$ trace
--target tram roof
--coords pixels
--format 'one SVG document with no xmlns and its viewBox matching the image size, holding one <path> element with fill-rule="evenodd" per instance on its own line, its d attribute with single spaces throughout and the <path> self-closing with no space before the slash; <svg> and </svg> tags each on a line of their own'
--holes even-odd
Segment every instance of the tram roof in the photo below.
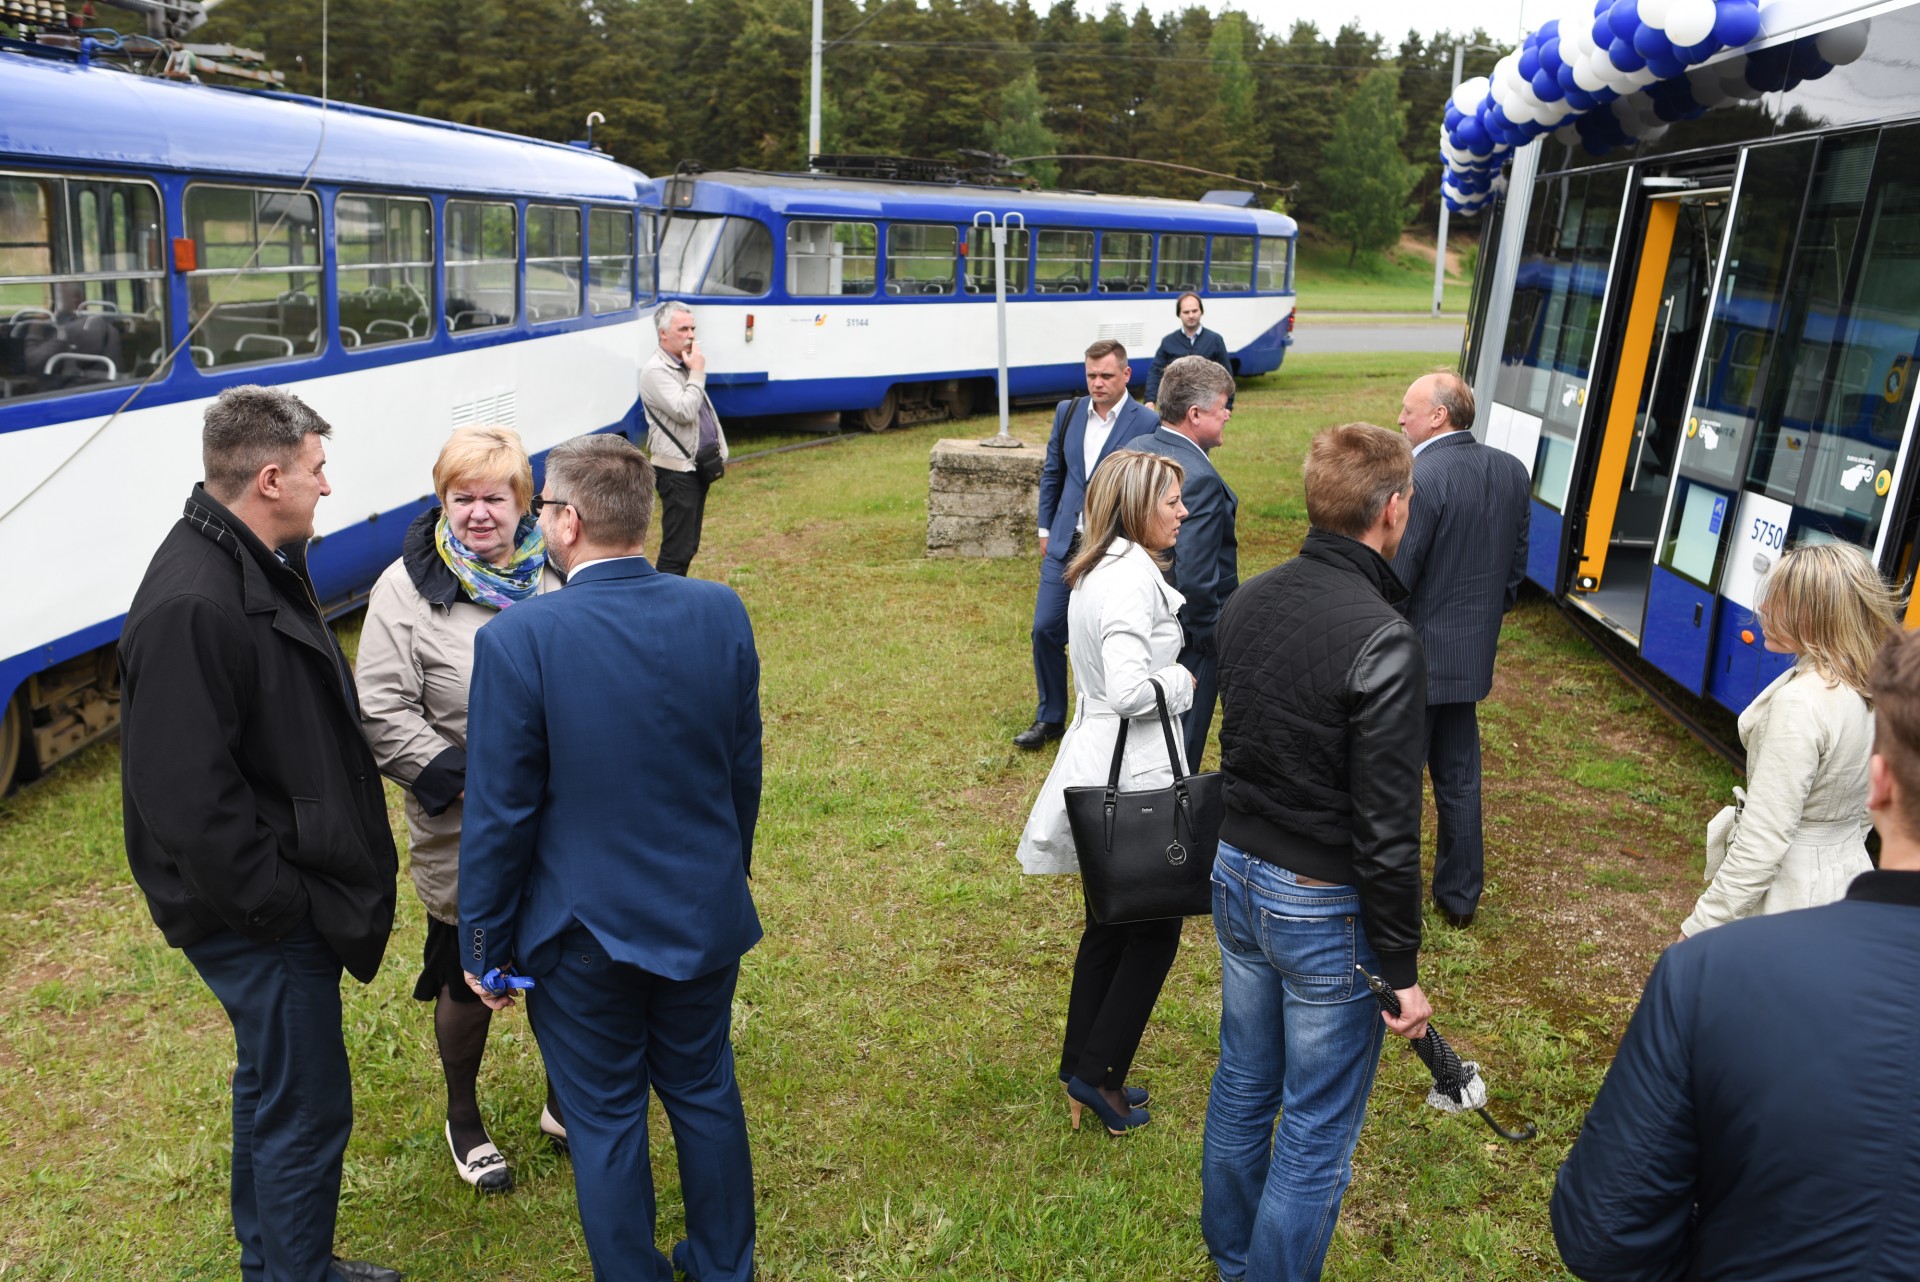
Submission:
<svg viewBox="0 0 1920 1282">
<path fill-rule="evenodd" d="M 1276 212 L 1177 199 L 1021 189 L 744 170 L 726 170 L 697 174 L 693 208 L 702 212 L 750 215 L 770 211 L 789 217 L 918 219 L 969 223 L 975 212 L 1017 210 L 1037 224 L 1163 230 L 1174 220 L 1184 229 L 1225 234 L 1291 236 L 1298 230 L 1294 219 Z M 641 185 L 642 198 L 656 204 L 662 200 L 667 180 L 658 177 Z"/>
<path fill-rule="evenodd" d="M 0 164 L 25 162 L 94 164 L 298 181 L 305 176 L 321 140 L 322 103 L 303 95 L 190 84 L 30 55 L 0 51 Z M 387 187 L 543 195 L 630 202 L 645 176 L 603 155 L 562 144 L 333 101 L 325 103 L 325 140 L 312 176 L 316 181 Z"/>
</svg>

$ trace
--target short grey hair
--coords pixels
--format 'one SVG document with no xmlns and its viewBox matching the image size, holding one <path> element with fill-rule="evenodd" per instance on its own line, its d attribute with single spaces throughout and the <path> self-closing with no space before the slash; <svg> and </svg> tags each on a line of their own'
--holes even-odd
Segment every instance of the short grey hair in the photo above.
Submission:
<svg viewBox="0 0 1920 1282">
<path fill-rule="evenodd" d="M 665 333 L 671 322 L 671 316 L 678 311 L 693 316 L 692 308 L 680 300 L 668 300 L 657 307 L 654 314 L 654 321 L 657 333 Z"/>
<path fill-rule="evenodd" d="M 1235 390 L 1235 380 L 1226 368 L 1205 356 L 1189 355 L 1170 362 L 1163 373 L 1158 389 L 1156 404 L 1162 421 L 1171 424 L 1185 423 L 1191 408 L 1209 410 L 1222 398 L 1231 396 Z"/>
<path fill-rule="evenodd" d="M 645 542 L 654 504 L 654 470 L 644 454 L 619 434 L 594 434 L 574 438 L 554 447 L 545 458 L 546 479 L 553 496 L 572 506 L 587 541 L 606 547 L 633 547 Z"/>
<path fill-rule="evenodd" d="M 1448 370 L 1441 370 L 1433 375 L 1432 404 L 1444 410 L 1452 430 L 1469 430 L 1473 425 L 1476 414 L 1476 403 L 1472 390 L 1459 376 Z"/>
<path fill-rule="evenodd" d="M 274 463 L 290 467 L 309 434 L 330 438 L 333 428 L 298 397 L 280 388 L 241 384 L 223 390 L 205 412 L 202 438 L 204 482 L 209 493 L 224 504 L 238 499 L 264 467 Z"/>
</svg>

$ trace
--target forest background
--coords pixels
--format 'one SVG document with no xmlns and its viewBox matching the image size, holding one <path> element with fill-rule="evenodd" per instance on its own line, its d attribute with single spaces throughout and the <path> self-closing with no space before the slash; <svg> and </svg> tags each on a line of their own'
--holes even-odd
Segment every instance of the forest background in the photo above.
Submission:
<svg viewBox="0 0 1920 1282">
<path fill-rule="evenodd" d="M 1438 132 L 1451 85 L 1453 46 L 1470 45 L 1463 75 L 1486 74 L 1500 53 L 1486 33 L 1410 32 L 1395 45 L 1351 22 L 1330 36 L 1304 17 L 1285 32 L 1269 31 L 1240 11 L 1191 7 L 1156 19 L 1146 7 L 1085 12 L 1063 0 L 1040 12 L 1027 0 L 826 0 L 822 151 L 953 159 L 961 148 L 1018 156 L 1063 153 L 1161 160 L 1271 184 L 1261 198 L 1314 226 L 1347 203 L 1340 183 L 1404 189 L 1404 197 L 1386 202 L 1401 222 L 1430 222 L 1438 212 Z M 811 18 L 807 0 L 331 0 L 327 90 L 336 99 L 554 140 L 582 139 L 588 112 L 604 113 L 593 139 L 617 159 L 652 174 L 670 173 L 680 162 L 786 170 L 805 167 Z M 320 93 L 321 6 L 274 0 L 224 0 L 194 39 L 259 48 L 296 93 Z M 1114 193 L 1191 197 L 1229 182 L 1153 167 L 1091 160 L 1022 165 L 1042 184 Z"/>
</svg>

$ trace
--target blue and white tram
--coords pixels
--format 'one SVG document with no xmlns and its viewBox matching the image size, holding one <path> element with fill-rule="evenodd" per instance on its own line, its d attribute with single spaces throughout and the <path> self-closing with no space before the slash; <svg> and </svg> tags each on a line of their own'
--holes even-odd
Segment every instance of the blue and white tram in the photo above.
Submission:
<svg viewBox="0 0 1920 1282">
<path fill-rule="evenodd" d="M 1476 298 L 1462 370 L 1477 386 L 1484 436 L 1528 464 L 1534 485 L 1528 575 L 1582 617 L 1606 629 L 1680 686 L 1739 712 L 1792 658 L 1767 652 L 1753 607 L 1761 578 L 1785 548 L 1804 541 L 1848 541 L 1868 549 L 1890 581 L 1912 591 L 1920 558 L 1920 469 L 1915 468 L 1915 364 L 1920 361 L 1920 88 L 1911 71 L 1920 54 L 1920 3 L 1810 5 L 1762 0 L 1760 37 L 1689 76 L 1702 95 L 1734 83 L 1735 101 L 1699 104 L 1633 144 L 1597 157 L 1568 139 L 1545 137 L 1516 153 L 1509 192 L 1483 236 L 1483 289 Z M 1907 625 L 1920 623 L 1919 597 Z"/>
<path fill-rule="evenodd" d="M 1279 213 L 1213 203 L 808 174 L 725 171 L 655 180 L 642 189 L 643 205 L 663 211 L 659 257 L 660 294 L 696 304 L 711 396 L 722 416 L 858 410 L 869 428 L 963 415 L 993 400 L 997 350 L 993 246 L 982 213 L 1010 224 L 1007 249 L 1009 391 L 1014 398 L 1059 395 L 1083 387 L 1083 350 L 1098 337 L 1116 337 L 1128 349 L 1136 382 L 1143 380 L 1160 337 L 1176 327 L 1174 300 L 1189 289 L 1205 298 L 1205 323 L 1225 338 L 1237 374 L 1254 375 L 1278 369 L 1291 338 L 1297 224 Z"/>
<path fill-rule="evenodd" d="M 395 554 L 406 523 L 425 506 L 431 463 L 452 426 L 482 420 L 516 425 L 535 454 L 584 431 L 633 430 L 637 415 L 637 369 L 653 275 L 650 234 L 638 226 L 635 193 L 645 176 L 587 150 L 281 94 L 239 93 L 0 51 L 0 536 L 16 580 L 0 622 L 0 791 L 19 768 L 31 774 L 109 730 L 117 720 L 112 649 L 141 572 L 200 472 L 199 433 L 203 405 L 226 386 L 254 382 L 287 385 L 335 426 L 328 467 L 334 495 L 321 505 L 312 574 L 330 611 L 354 602 Z"/>
</svg>

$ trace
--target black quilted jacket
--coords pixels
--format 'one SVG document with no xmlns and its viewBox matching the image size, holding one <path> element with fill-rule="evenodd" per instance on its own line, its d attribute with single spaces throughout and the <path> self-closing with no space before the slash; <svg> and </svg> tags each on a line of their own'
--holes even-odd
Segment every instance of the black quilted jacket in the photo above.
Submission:
<svg viewBox="0 0 1920 1282">
<path fill-rule="evenodd" d="M 1407 595 L 1387 561 L 1359 541 L 1313 529 L 1296 558 L 1245 583 L 1226 603 L 1217 629 L 1223 723 L 1221 739 L 1227 810 L 1221 837 L 1250 854 L 1299 874 L 1358 888 L 1367 936 L 1389 981 L 1398 989 L 1416 984 L 1421 925 L 1420 831 L 1426 675 L 1421 645 L 1412 627 L 1393 607 Z"/>
</svg>

